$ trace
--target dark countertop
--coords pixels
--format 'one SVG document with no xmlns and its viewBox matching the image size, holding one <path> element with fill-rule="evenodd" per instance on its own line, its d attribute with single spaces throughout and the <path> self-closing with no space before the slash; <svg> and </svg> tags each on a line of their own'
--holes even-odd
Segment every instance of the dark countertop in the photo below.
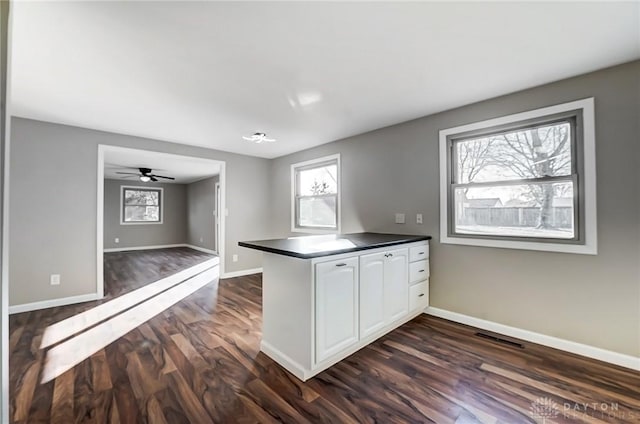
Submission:
<svg viewBox="0 0 640 424">
<path fill-rule="evenodd" d="M 295 237 L 280 239 L 238 242 L 239 246 L 302 259 L 308 259 L 359 251 L 420 241 L 430 240 L 432 236 L 373 233 L 364 232 L 364 233 L 321 235 Z"/>
</svg>

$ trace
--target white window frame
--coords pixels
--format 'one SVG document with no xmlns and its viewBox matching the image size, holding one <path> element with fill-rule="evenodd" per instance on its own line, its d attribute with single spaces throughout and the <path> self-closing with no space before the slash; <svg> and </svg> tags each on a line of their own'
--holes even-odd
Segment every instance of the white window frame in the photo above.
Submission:
<svg viewBox="0 0 640 424">
<path fill-rule="evenodd" d="M 597 255 L 597 223 L 596 178 L 595 129 L 594 106 L 594 97 L 579 100 L 506 116 L 441 130 L 439 134 L 440 196 L 440 243 L 489 247 Z M 450 167 L 454 164 L 449 164 L 450 156 L 448 152 L 448 138 L 457 134 L 503 126 L 529 120 L 537 119 L 547 116 L 581 109 L 583 126 L 582 131 L 583 172 L 582 179 L 584 186 L 584 197 L 583 201 L 584 213 L 584 242 L 580 244 L 573 244 L 563 243 L 551 239 L 547 242 L 538 240 L 532 241 L 466 237 L 462 234 L 449 235 L 449 221 L 453 215 L 449 208 L 449 181 L 448 174 Z"/>
<path fill-rule="evenodd" d="M 341 230 L 341 197 L 342 193 L 341 186 L 341 165 L 340 154 L 335 154 L 315 159 L 297 163 L 291 165 L 291 231 L 296 232 L 314 234 L 339 234 Z M 309 227 L 301 227 L 297 225 L 296 218 L 296 170 L 299 168 L 306 168 L 315 165 L 324 164 L 331 161 L 335 161 L 337 165 L 337 187 L 336 228 L 328 229 Z"/>
<path fill-rule="evenodd" d="M 164 193 L 162 187 L 137 186 L 122 185 L 120 188 L 120 225 L 152 225 L 163 224 L 164 216 Z M 136 190 L 159 191 L 160 193 L 159 211 L 160 219 L 159 221 L 144 221 L 126 222 L 124 219 L 124 193 L 126 189 Z"/>
</svg>

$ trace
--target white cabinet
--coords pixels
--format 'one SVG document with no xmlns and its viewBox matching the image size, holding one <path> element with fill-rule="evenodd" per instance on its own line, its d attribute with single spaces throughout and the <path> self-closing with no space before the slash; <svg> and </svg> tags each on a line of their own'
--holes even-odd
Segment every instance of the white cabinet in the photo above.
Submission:
<svg viewBox="0 0 640 424">
<path fill-rule="evenodd" d="M 430 274 L 429 267 L 429 248 L 428 243 L 410 248 L 409 253 L 409 311 L 411 313 L 424 310 L 429 304 L 429 278 Z"/>
<path fill-rule="evenodd" d="M 344 259 L 316 264 L 316 362 L 320 362 L 345 349 L 354 344 L 358 341 L 358 317 L 359 313 L 358 290 L 359 283 L 358 272 L 358 257 Z"/>
<path fill-rule="evenodd" d="M 385 313 L 385 275 L 384 273 L 386 256 L 384 252 L 371 254 L 360 256 L 360 337 L 366 337 L 376 332 L 384 327 L 386 322 Z"/>
<path fill-rule="evenodd" d="M 407 275 L 408 249 L 400 249 L 391 251 L 385 254 L 386 257 L 384 271 L 384 286 L 385 308 L 385 323 L 389 324 L 405 316 L 408 311 L 408 282 Z"/>
<path fill-rule="evenodd" d="M 429 249 L 426 240 L 310 259 L 301 259 L 278 254 L 265 253 L 263 261 L 263 321 L 261 350 L 301 380 L 307 380 L 397 327 L 419 315 L 428 304 Z"/>
<path fill-rule="evenodd" d="M 390 251 L 377 253 L 360 256 L 360 339 L 365 338 L 406 315 L 408 311 L 408 284 L 407 275 L 408 249 L 398 249 Z"/>
</svg>

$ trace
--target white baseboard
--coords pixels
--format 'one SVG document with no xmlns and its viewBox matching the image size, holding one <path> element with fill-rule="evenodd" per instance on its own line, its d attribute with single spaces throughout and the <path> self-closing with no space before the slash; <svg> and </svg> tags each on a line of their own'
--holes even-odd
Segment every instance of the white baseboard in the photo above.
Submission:
<svg viewBox="0 0 640 424">
<path fill-rule="evenodd" d="M 168 248 L 185 247 L 189 246 L 185 244 L 170 244 L 168 245 L 163 245 L 141 246 L 131 247 L 113 248 L 103 249 L 104 254 L 105 253 L 117 252 L 130 251 L 146 250 L 163 249 Z"/>
<path fill-rule="evenodd" d="M 425 311 L 426 314 L 442 318 L 481 329 L 550 347 L 594 359 L 639 371 L 640 371 L 640 357 L 636 357 L 615 352 L 600 348 L 534 332 L 469 316 L 462 314 L 432 307 L 428 307 Z"/>
<path fill-rule="evenodd" d="M 262 340 L 260 346 L 260 350 L 269 357 L 275 361 L 280 364 L 290 372 L 296 377 L 302 381 L 306 381 L 310 377 L 303 366 L 302 366 L 280 351 L 269 344 L 269 343 Z"/>
<path fill-rule="evenodd" d="M 224 279 L 227 278 L 239 277 L 242 276 L 255 274 L 264 272 L 262 268 L 253 268 L 255 269 L 250 269 L 224 273 L 220 278 Z"/>
<path fill-rule="evenodd" d="M 172 248 L 185 247 L 200 251 L 206 253 L 218 255 L 216 251 L 189 244 L 181 244 L 156 245 L 146 246 L 125 247 L 119 248 L 113 248 L 103 249 L 104 254 L 105 253 L 120 252 L 129 251 L 150 250 Z"/>
<path fill-rule="evenodd" d="M 94 293 L 63 298 L 41 301 L 18 305 L 9 306 L 9 314 L 13 314 L 49 308 L 69 305 L 79 303 L 90 301 L 98 300 L 102 298 L 102 296 Z"/>
<path fill-rule="evenodd" d="M 193 245 L 189 244 L 185 244 L 184 247 L 186 247 L 199 251 L 206 253 L 217 255 L 219 254 L 216 251 L 209 249 Z"/>
</svg>

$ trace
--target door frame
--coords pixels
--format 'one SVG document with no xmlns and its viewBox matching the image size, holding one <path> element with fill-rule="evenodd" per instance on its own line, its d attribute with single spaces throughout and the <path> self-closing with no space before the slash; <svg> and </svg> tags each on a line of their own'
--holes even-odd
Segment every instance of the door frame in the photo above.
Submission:
<svg viewBox="0 0 640 424">
<path fill-rule="evenodd" d="M 215 230 L 214 245 L 214 250 L 219 254 L 220 244 L 220 221 L 221 201 L 221 191 L 220 180 L 215 183 L 214 191 L 215 207 L 214 230 Z"/>
<path fill-rule="evenodd" d="M 219 166 L 219 176 L 220 196 L 220 203 L 217 207 L 219 216 L 219 226 L 220 230 L 216 237 L 219 242 L 219 246 L 216 246 L 219 259 L 219 275 L 224 275 L 225 265 L 226 214 L 219 211 L 226 211 L 226 161 L 181 154 L 168 153 L 161 151 L 115 146 L 111 145 L 99 144 L 97 158 L 97 214 L 96 237 L 96 298 L 99 299 L 104 297 L 104 192 L 104 177 L 105 153 L 110 151 L 127 152 L 143 152 L 170 157 L 174 159 L 185 158 L 191 159 L 196 158 L 200 160 L 210 162 L 212 165 Z"/>
</svg>

